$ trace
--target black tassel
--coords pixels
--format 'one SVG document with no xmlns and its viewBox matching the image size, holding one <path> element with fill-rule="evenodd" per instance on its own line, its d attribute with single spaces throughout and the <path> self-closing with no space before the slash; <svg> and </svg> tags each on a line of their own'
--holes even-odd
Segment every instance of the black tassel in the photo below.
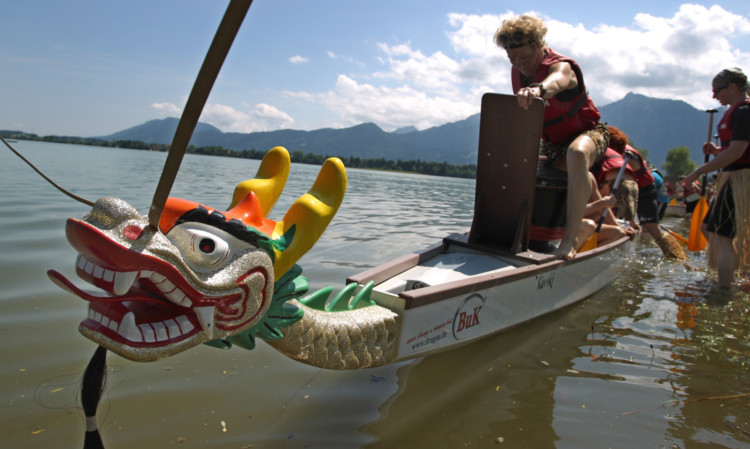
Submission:
<svg viewBox="0 0 750 449">
<path fill-rule="evenodd" d="M 103 393 L 107 375 L 106 358 L 107 350 L 100 345 L 96 350 L 83 374 L 81 393 L 81 401 L 84 411 L 86 419 L 86 430 L 83 449 L 104 449 L 100 434 L 97 427 L 96 418 L 96 413 L 99 401 Z"/>
</svg>

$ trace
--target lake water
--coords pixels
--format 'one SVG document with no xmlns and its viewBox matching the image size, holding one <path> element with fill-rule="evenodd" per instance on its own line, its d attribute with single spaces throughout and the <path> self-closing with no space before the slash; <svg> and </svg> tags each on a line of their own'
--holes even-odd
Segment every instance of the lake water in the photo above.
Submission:
<svg viewBox="0 0 750 449">
<path fill-rule="evenodd" d="M 158 362 L 137 364 L 110 353 L 108 386 L 99 411 L 100 428 L 107 448 L 465 448 L 750 448 L 750 294 L 719 294 L 698 253 L 685 263 L 666 261 L 648 236 L 639 236 L 616 283 L 580 303 L 510 331 L 446 353 L 384 367 L 355 371 L 327 371 L 295 363 L 261 342 L 256 350 L 220 350 L 202 346 Z M 52 268 L 75 280 L 75 253 L 64 237 L 64 219 L 83 216 L 89 208 L 57 192 L 4 147 L 0 150 L 0 327 L 3 362 L 0 366 L 0 446 L 4 448 L 82 447 L 83 414 L 76 402 L 80 377 L 96 346 L 76 331 L 86 311 L 85 302 L 60 290 L 47 279 L 46 271 Z M 349 189 L 341 210 L 316 246 L 300 261 L 313 289 L 331 285 L 341 288 L 347 276 L 435 242 L 445 235 L 471 226 L 474 181 L 349 169 Z M 89 200 L 116 195 L 146 213 L 166 156 L 161 153 L 20 141 L 14 145 L 56 182 Z M 186 155 L 172 194 L 224 209 L 229 203 L 234 185 L 254 175 L 259 161 Z M 293 164 L 288 185 L 271 218 L 279 219 L 288 206 L 313 183 L 319 167 Z M 664 224 L 686 236 L 689 223 L 669 217 Z"/>
</svg>

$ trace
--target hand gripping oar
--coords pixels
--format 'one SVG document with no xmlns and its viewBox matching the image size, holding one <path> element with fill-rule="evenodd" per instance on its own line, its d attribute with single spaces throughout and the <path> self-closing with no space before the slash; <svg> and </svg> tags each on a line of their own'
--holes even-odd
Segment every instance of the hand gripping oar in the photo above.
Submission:
<svg viewBox="0 0 750 449">
<path fill-rule="evenodd" d="M 609 212 L 609 208 L 605 208 L 605 209 L 598 221 L 597 226 L 594 233 L 581 248 L 580 252 L 584 252 L 593 249 L 597 248 L 598 235 L 608 212 Z M 619 186 L 623 174 L 628 164 L 628 162 L 631 156 L 629 152 L 625 152 L 623 165 L 621 167 L 610 194 L 614 194 L 615 191 Z"/>
<path fill-rule="evenodd" d="M 707 172 L 703 178 L 701 188 L 701 196 L 692 214 L 688 244 L 689 251 L 702 251 L 706 246 L 707 242 L 705 237 L 701 231 L 701 226 L 708 210 L 708 206 L 706 198 L 706 192 Z M 707 143 L 711 143 L 714 113 L 717 113 L 716 108 L 705 111 L 710 114 L 708 132 Z M 705 154 L 704 164 L 709 162 L 709 154 Z"/>
<path fill-rule="evenodd" d="M 158 229 L 159 220 L 165 204 L 172 187 L 190 139 L 221 67 L 237 33 L 253 0 L 233 0 L 229 4 L 205 58 L 188 99 L 173 139 L 148 215 L 150 225 Z"/>
</svg>

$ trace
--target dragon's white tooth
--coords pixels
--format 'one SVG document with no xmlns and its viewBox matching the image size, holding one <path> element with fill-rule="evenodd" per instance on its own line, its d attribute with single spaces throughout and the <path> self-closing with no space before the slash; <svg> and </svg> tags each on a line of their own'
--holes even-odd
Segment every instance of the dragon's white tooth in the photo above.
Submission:
<svg viewBox="0 0 750 449">
<path fill-rule="evenodd" d="M 145 278 L 149 278 L 155 273 L 151 270 L 141 270 L 139 273 L 139 277 Z"/>
<path fill-rule="evenodd" d="M 156 285 L 164 294 L 171 292 L 175 289 L 175 285 L 171 282 L 165 278 L 166 279 Z"/>
<path fill-rule="evenodd" d="M 185 315 L 181 315 L 175 319 L 178 324 L 180 327 L 183 334 L 187 333 L 193 330 L 194 326 L 193 325 Z"/>
<path fill-rule="evenodd" d="M 110 329 L 116 332 L 118 331 L 118 324 L 116 321 L 112 320 L 110 320 L 108 327 Z"/>
<path fill-rule="evenodd" d="M 89 309 L 88 312 L 88 318 L 94 320 L 95 318 L 96 313 L 93 309 Z"/>
<path fill-rule="evenodd" d="M 97 312 L 95 312 L 94 320 L 97 322 L 101 323 L 103 315 L 101 313 Z"/>
<path fill-rule="evenodd" d="M 133 312 L 129 312 L 124 316 L 122 321 L 119 326 L 118 331 L 119 334 L 128 340 L 134 342 L 143 342 L 143 337 L 140 330 L 136 325 L 135 320 L 135 316 Z"/>
<path fill-rule="evenodd" d="M 110 320 L 108 317 L 104 316 L 102 316 L 102 318 L 100 322 L 103 326 L 108 327 Z"/>
<path fill-rule="evenodd" d="M 87 260 L 84 268 L 83 269 L 87 274 L 91 274 L 93 271 L 95 267 L 95 265 L 91 262 Z"/>
<path fill-rule="evenodd" d="M 114 277 L 113 292 L 117 295 L 123 295 L 128 292 L 130 288 L 133 284 L 135 280 L 138 273 L 136 270 L 131 272 L 117 272 Z"/>
<path fill-rule="evenodd" d="M 115 274 L 115 272 L 111 270 L 105 269 L 102 278 L 105 282 L 113 282 Z"/>
<path fill-rule="evenodd" d="M 163 323 L 159 322 L 153 322 L 155 323 L 151 323 L 151 325 L 154 329 L 156 333 L 156 337 L 157 341 L 165 341 L 169 338 L 166 327 Z"/>
<path fill-rule="evenodd" d="M 82 270 L 84 269 L 87 261 L 84 257 L 79 254 L 77 258 L 76 263 L 77 267 Z"/>
<path fill-rule="evenodd" d="M 139 327 L 141 330 L 144 336 L 144 341 L 148 343 L 151 343 L 156 341 L 156 336 L 154 331 L 150 324 L 140 324 Z"/>
<path fill-rule="evenodd" d="M 173 319 L 167 319 L 169 320 L 165 320 L 163 324 L 165 325 L 168 331 L 170 339 L 171 338 L 175 338 L 181 335 L 181 331 L 179 326 L 175 320 Z"/>
<path fill-rule="evenodd" d="M 99 279 L 101 279 L 103 276 L 104 272 L 104 268 L 100 266 L 95 266 L 94 269 L 93 274 L 94 278 Z"/>
<path fill-rule="evenodd" d="M 166 279 L 166 277 L 156 272 L 154 272 L 148 277 L 155 283 L 159 283 Z"/>
<path fill-rule="evenodd" d="M 186 296 L 179 288 L 175 288 L 175 289 L 165 295 L 167 299 L 174 303 L 184 307 L 190 307 L 191 303 L 190 299 L 186 297 Z"/>
<path fill-rule="evenodd" d="M 194 307 L 193 309 L 203 329 L 209 336 L 213 336 L 213 325 L 214 311 L 215 307 L 211 306 L 206 307 Z"/>
</svg>

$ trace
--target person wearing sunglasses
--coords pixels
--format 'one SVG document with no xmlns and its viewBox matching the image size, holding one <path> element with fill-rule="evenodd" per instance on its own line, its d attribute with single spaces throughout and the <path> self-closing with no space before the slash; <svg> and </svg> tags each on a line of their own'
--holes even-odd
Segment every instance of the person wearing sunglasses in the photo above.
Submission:
<svg viewBox="0 0 750 449">
<path fill-rule="evenodd" d="M 704 143 L 703 153 L 715 155 L 713 159 L 701 165 L 685 177 L 682 184 L 689 185 L 700 176 L 720 169 L 713 197 L 701 229 L 707 237 L 708 244 L 707 259 L 708 266 L 716 270 L 719 287 L 730 288 L 735 280 L 735 272 L 739 271 L 746 279 L 750 270 L 750 101 L 747 77 L 740 68 L 729 68 L 721 71 L 712 79 L 713 98 L 724 106 L 729 106 L 718 125 L 719 146 L 712 142 Z"/>
</svg>

